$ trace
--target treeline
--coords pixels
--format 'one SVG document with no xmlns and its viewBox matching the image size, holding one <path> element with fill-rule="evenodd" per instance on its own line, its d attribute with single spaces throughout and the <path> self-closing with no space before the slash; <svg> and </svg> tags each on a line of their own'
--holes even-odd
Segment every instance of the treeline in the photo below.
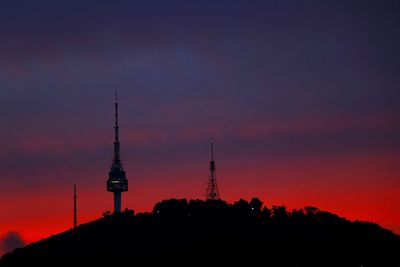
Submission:
<svg viewBox="0 0 400 267">
<path fill-rule="evenodd" d="M 136 215 L 130 210 L 117 214 L 104 213 L 103 218 L 30 245 L 6 255 L 0 261 L 0 266 L 148 266 L 154 265 L 195 266 L 199 265 L 270 266 L 400 266 L 400 237 L 374 223 L 364 222 L 351 222 L 334 214 L 311 207 L 288 211 L 285 206 L 266 207 L 259 199 L 253 198 L 249 202 L 242 199 L 232 204 L 221 200 L 211 201 L 176 199 L 165 200 L 156 204 L 151 213 L 140 213 Z"/>
</svg>

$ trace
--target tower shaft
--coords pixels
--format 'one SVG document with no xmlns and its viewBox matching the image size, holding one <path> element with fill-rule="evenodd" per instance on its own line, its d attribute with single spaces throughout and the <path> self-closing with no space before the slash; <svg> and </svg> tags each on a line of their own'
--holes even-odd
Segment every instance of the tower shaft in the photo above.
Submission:
<svg viewBox="0 0 400 267">
<path fill-rule="evenodd" d="M 121 212 L 121 192 L 114 192 L 114 212 L 119 212 L 117 213 Z"/>
<path fill-rule="evenodd" d="M 208 184 L 206 192 L 207 199 L 210 200 L 216 200 L 220 198 L 217 182 L 216 178 L 216 174 L 215 163 L 213 155 L 214 150 L 213 147 L 213 140 L 211 140 L 211 157 L 209 171 L 209 175 Z"/>
</svg>

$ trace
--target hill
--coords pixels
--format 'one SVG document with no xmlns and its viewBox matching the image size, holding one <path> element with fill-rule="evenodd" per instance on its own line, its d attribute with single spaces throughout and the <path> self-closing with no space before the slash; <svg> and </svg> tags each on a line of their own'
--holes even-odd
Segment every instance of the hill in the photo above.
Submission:
<svg viewBox="0 0 400 267">
<path fill-rule="evenodd" d="M 152 213 L 142 213 L 135 215 L 131 209 L 119 214 L 106 215 L 97 220 L 42 240 L 4 255 L 0 261 L 0 266 L 149 266 L 157 265 L 168 266 L 228 265 L 241 266 L 314 266 L 400 266 L 400 237 L 376 224 L 357 221 L 351 222 L 334 214 L 309 207 L 299 210 L 287 211 L 284 206 L 263 207 L 262 202 L 255 198 L 248 202 L 242 199 L 231 205 L 223 201 L 209 201 L 177 199 L 165 200 L 156 204 Z"/>
</svg>

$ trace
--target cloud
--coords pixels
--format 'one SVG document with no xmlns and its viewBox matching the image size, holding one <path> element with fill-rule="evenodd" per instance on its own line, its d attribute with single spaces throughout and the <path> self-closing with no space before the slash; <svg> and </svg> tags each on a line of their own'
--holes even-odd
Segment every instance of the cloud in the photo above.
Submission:
<svg viewBox="0 0 400 267">
<path fill-rule="evenodd" d="M 15 248 L 19 248 L 25 246 L 25 241 L 24 241 L 19 233 L 14 231 L 10 231 L 0 237 L 0 255 L 13 251 Z"/>
</svg>

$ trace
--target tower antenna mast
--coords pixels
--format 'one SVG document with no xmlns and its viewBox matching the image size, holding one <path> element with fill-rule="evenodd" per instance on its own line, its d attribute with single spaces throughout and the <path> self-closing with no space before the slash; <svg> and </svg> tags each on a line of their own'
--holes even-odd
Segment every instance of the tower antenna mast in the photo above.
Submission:
<svg viewBox="0 0 400 267">
<path fill-rule="evenodd" d="M 74 200 L 74 213 L 73 224 L 73 228 L 76 228 L 77 226 L 77 199 L 76 188 L 76 184 L 74 184 L 74 198 L 73 196 Z"/>
<path fill-rule="evenodd" d="M 214 157 L 214 142 L 212 138 L 211 141 L 211 157 L 209 171 L 209 176 L 207 188 L 206 192 L 206 196 L 208 200 L 215 200 L 220 199 L 219 191 L 218 189 L 216 177 L 216 173 Z"/>
</svg>

